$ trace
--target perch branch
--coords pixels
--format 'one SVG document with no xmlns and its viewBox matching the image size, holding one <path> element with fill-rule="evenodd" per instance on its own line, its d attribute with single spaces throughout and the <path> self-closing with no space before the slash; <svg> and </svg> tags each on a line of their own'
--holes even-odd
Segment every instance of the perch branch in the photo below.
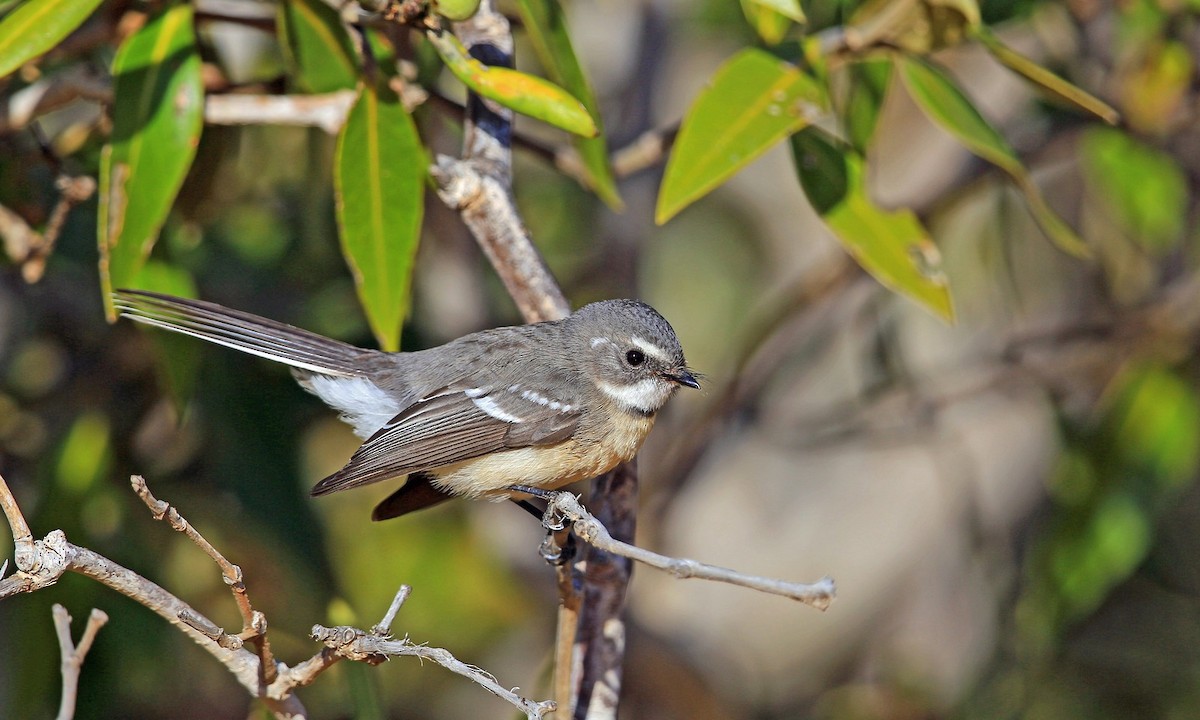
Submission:
<svg viewBox="0 0 1200 720">
<path fill-rule="evenodd" d="M 820 610 L 827 609 L 836 595 L 833 578 L 825 577 L 812 584 L 797 583 L 747 574 L 689 559 L 668 557 L 613 538 L 604 525 L 588 512 L 571 492 L 557 492 L 550 500 L 545 521 L 547 527 L 557 526 L 563 517 L 573 522 L 573 529 L 579 538 L 606 552 L 646 564 L 669 573 L 680 579 L 695 578 L 727 583 L 785 597 L 802 602 Z"/>
<path fill-rule="evenodd" d="M 64 606 L 56 603 L 52 607 L 54 622 L 60 648 L 62 681 L 63 685 L 59 711 L 56 720 L 69 720 L 74 717 L 76 706 L 79 676 L 84 661 L 98 632 L 108 622 L 108 615 L 99 609 L 93 609 L 89 615 L 88 621 L 77 645 L 73 643 L 70 630 L 71 618 Z"/>
<path fill-rule="evenodd" d="M 400 640 L 389 639 L 390 626 L 398 610 L 411 592 L 411 588 L 405 584 L 398 591 L 387 613 L 381 621 L 369 631 L 346 626 L 327 627 L 314 624 L 311 636 L 325 645 L 327 652 L 318 657 L 343 658 L 375 665 L 393 656 L 413 656 L 431 661 L 482 686 L 494 695 L 510 703 L 532 720 L 542 718 L 557 708 L 553 701 L 532 701 L 499 684 L 494 676 L 475 666 L 460 661 L 445 649 L 414 644 L 406 637 Z"/>
</svg>

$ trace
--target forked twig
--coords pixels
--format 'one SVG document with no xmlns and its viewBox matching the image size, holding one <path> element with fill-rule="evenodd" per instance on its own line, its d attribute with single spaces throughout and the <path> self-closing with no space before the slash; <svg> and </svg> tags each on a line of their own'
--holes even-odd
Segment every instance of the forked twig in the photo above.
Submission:
<svg viewBox="0 0 1200 720">
<path fill-rule="evenodd" d="M 347 626 L 326 627 L 314 624 L 311 636 L 326 646 L 326 651 L 312 659 L 310 663 L 330 665 L 340 658 L 368 663 L 373 665 L 381 663 L 393 656 L 413 656 L 431 661 L 478 684 L 496 696 L 512 704 L 532 720 L 539 720 L 558 707 L 554 701 L 532 701 L 518 694 L 515 688 L 510 689 L 500 685 L 494 676 L 478 667 L 458 660 L 448 650 L 414 643 L 406 637 L 396 641 L 390 638 L 390 625 L 399 609 L 411 592 L 410 586 L 402 585 L 383 619 L 369 631 Z"/>
<path fill-rule="evenodd" d="M 583 507 L 571 492 L 555 492 L 547 508 L 545 522 L 548 527 L 559 524 L 562 518 L 572 521 L 575 534 L 586 542 L 607 552 L 634 560 L 669 573 L 681 579 L 695 578 L 727 583 L 793 599 L 823 611 L 829 607 L 837 592 L 833 579 L 827 576 L 811 584 L 790 582 L 772 578 L 744 574 L 733 570 L 684 558 L 672 558 L 614 539 L 605 527 Z"/>
<path fill-rule="evenodd" d="M 52 607 L 54 622 L 60 648 L 62 683 L 62 692 L 57 720 L 69 720 L 74 717 L 76 706 L 79 678 L 82 665 L 98 632 L 108 621 L 108 615 L 99 609 L 92 609 L 78 645 L 73 643 L 70 631 L 71 617 L 65 607 L 56 602 Z"/>
</svg>

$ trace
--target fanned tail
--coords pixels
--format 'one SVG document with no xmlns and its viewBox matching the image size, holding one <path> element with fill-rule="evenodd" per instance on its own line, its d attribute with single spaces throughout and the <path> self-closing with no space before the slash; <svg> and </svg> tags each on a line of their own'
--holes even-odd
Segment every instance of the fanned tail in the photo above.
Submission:
<svg viewBox="0 0 1200 720">
<path fill-rule="evenodd" d="M 145 324 L 188 335 L 304 370 L 325 375 L 359 377 L 364 374 L 357 366 L 367 351 L 290 325 L 207 302 L 180 298 L 145 291 L 121 289 L 113 293 L 114 303 L 120 315 Z"/>
</svg>

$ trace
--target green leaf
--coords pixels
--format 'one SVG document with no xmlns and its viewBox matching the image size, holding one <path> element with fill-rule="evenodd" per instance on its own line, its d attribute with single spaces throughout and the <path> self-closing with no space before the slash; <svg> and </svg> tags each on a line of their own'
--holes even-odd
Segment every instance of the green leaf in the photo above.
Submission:
<svg viewBox="0 0 1200 720">
<path fill-rule="evenodd" d="M 422 224 L 424 185 L 428 162 L 414 123 L 398 97 L 390 88 L 364 85 L 338 138 L 335 162 L 336 209 L 343 251 L 354 278 L 358 294 L 375 336 L 384 350 L 399 350 L 401 328 L 408 309 L 411 277 Z"/>
<path fill-rule="evenodd" d="M 741 7 L 748 22 L 765 43 L 772 46 L 779 45 L 794 22 L 804 22 L 804 16 L 797 2 L 793 0 L 741 0 Z"/>
<path fill-rule="evenodd" d="M 194 340 L 181 334 L 154 331 L 147 333 L 159 357 L 159 362 L 155 363 L 162 381 L 168 389 L 179 417 L 184 417 L 187 405 L 187 399 L 191 398 L 201 355 L 197 353 Z M 128 287 L 157 292 L 184 298 L 198 298 L 194 278 L 184 269 L 150 259 L 141 269 Z"/>
<path fill-rule="evenodd" d="M 1120 115 L 1116 110 L 1101 100 L 1061 78 L 1002 43 L 997 36 L 984 26 L 976 27 L 975 35 L 994 58 L 1006 67 L 1035 85 L 1050 97 L 1063 103 L 1094 115 L 1111 125 L 1116 125 L 1120 120 Z"/>
<path fill-rule="evenodd" d="M 111 306 L 111 288 L 129 285 L 147 257 L 170 210 L 195 155 L 203 122 L 203 87 L 200 74 L 201 62 L 196 51 L 190 4 L 172 6 L 150 19 L 146 25 L 122 44 L 113 63 L 114 86 L 113 127 L 110 142 L 102 149 L 99 185 L 98 232 L 102 291 L 110 319 L 116 319 Z"/>
<path fill-rule="evenodd" d="M 556 0 L 518 0 L 517 5 L 526 31 L 541 64 L 550 78 L 563 87 L 583 104 L 595 123 L 598 133 L 594 138 L 575 137 L 575 145 L 589 177 L 589 186 L 610 208 L 620 211 L 623 206 L 609 162 L 607 142 L 604 135 L 597 100 L 574 52 L 560 5 Z"/>
<path fill-rule="evenodd" d="M 855 150 L 865 155 L 873 138 L 882 106 L 893 75 L 893 62 L 889 59 L 874 59 L 851 64 L 847 69 L 849 76 L 848 88 L 840 114 L 850 143 Z"/>
<path fill-rule="evenodd" d="M 322 93 L 356 87 L 359 64 L 354 46 L 336 10 L 322 0 L 283 0 L 279 5 L 276 25 L 281 45 L 284 49 L 296 87 L 306 93 Z"/>
<path fill-rule="evenodd" d="M 478 95 L 491 99 L 515 111 L 584 137 L 595 137 L 599 131 L 592 116 L 582 102 L 559 86 L 540 78 L 503 67 L 490 67 L 469 56 L 465 47 L 449 32 L 430 30 L 425 34 L 446 65 L 456 77 Z"/>
<path fill-rule="evenodd" d="M 74 496 L 82 495 L 105 479 L 112 462 L 110 421 L 107 416 L 96 410 L 85 411 L 76 418 L 63 441 L 59 451 L 56 474 L 59 486 Z"/>
<path fill-rule="evenodd" d="M 745 0 L 749 3 L 770 10 L 791 20 L 797 23 L 806 23 L 807 19 L 798 0 Z"/>
<path fill-rule="evenodd" d="M 85 21 L 99 4 L 101 0 L 25 0 L 0 21 L 0 78 L 9 75 L 25 63 L 47 52 Z"/>
<path fill-rule="evenodd" d="M 899 61 L 900 74 L 911 96 L 927 116 L 961 142 L 968 150 L 1005 171 L 1024 194 L 1028 205 L 1036 221 L 1052 242 L 1063 251 L 1078 257 L 1090 257 L 1090 251 L 1080 238 L 1047 204 L 1040 190 L 1007 142 L 982 116 L 971 102 L 943 71 L 919 58 L 904 56 Z"/>
<path fill-rule="evenodd" d="M 1097 128 L 1085 133 L 1080 146 L 1082 162 L 1087 188 L 1098 199 L 1097 206 L 1108 213 L 1126 235 L 1150 252 L 1161 254 L 1175 248 L 1185 229 L 1189 202 L 1187 178 L 1172 156 L 1142 144 L 1122 131 Z"/>
<path fill-rule="evenodd" d="M 719 69 L 686 114 L 667 165 L 656 208 L 656 223 L 662 224 L 693 202 L 724 182 L 780 140 L 810 123 L 822 110 L 826 102 L 823 90 L 814 80 L 796 68 L 761 50 L 747 49 L 734 56 Z"/>
<path fill-rule="evenodd" d="M 1191 384 L 1170 369 L 1152 365 L 1136 365 L 1119 377 L 1117 401 L 1111 420 L 1114 426 L 1115 447 L 1132 472 L 1148 471 L 1154 485 L 1144 489 L 1162 493 L 1174 493 L 1192 483 L 1200 463 L 1200 400 Z"/>
<path fill-rule="evenodd" d="M 953 322 L 955 314 L 947 279 L 941 268 L 940 253 L 915 215 L 909 210 L 887 211 L 878 206 L 870 199 L 866 185 L 863 158 L 848 148 L 840 148 L 818 128 L 807 128 L 792 136 L 791 142 L 795 164 L 803 188 L 826 224 L 856 261 L 883 285 L 910 298 L 946 321 Z"/>
</svg>

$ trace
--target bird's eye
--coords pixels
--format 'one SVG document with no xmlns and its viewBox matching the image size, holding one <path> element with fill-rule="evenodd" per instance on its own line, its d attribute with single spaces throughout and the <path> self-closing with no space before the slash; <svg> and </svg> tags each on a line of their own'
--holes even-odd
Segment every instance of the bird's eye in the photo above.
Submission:
<svg viewBox="0 0 1200 720">
<path fill-rule="evenodd" d="M 629 350 L 625 356 L 626 360 L 630 366 L 636 367 L 641 365 L 646 359 L 644 354 L 638 350 Z"/>
</svg>

